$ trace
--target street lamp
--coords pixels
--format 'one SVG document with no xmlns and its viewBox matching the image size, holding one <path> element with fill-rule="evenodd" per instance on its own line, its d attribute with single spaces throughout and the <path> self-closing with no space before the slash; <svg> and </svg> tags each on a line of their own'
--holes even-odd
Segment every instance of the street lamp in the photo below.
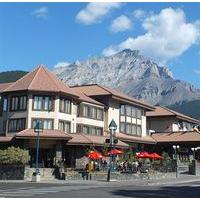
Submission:
<svg viewBox="0 0 200 200">
<path fill-rule="evenodd" d="M 193 160 L 195 160 L 195 152 L 199 149 L 197 147 L 195 148 L 191 148 L 191 149 L 193 152 Z"/>
<path fill-rule="evenodd" d="M 34 132 L 37 133 L 37 137 L 36 150 L 36 161 L 35 165 L 36 163 L 35 174 L 34 172 L 35 176 L 35 181 L 38 182 L 40 181 L 40 174 L 38 161 L 39 157 L 39 135 L 42 131 L 43 133 L 43 126 L 42 122 L 38 120 L 36 123 L 36 124 L 34 128 Z"/>
<path fill-rule="evenodd" d="M 177 150 L 181 147 L 178 145 L 173 145 L 173 148 L 175 152 L 176 168 L 176 178 L 178 178 L 178 161 Z"/>
<path fill-rule="evenodd" d="M 109 125 L 110 140 L 110 147 L 112 151 L 113 147 L 113 135 L 115 135 L 115 131 L 117 130 L 117 126 L 113 118 Z M 113 156 L 111 153 L 109 157 L 110 158 L 108 171 L 107 178 L 108 183 L 110 180 L 111 169 L 112 169 Z"/>
</svg>

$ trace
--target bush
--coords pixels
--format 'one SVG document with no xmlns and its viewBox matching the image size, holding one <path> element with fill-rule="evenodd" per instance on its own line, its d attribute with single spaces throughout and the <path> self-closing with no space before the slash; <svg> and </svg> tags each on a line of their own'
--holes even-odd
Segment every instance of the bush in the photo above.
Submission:
<svg viewBox="0 0 200 200">
<path fill-rule="evenodd" d="M 25 165 L 30 159 L 30 158 L 29 154 L 27 150 L 21 149 L 19 147 L 15 148 L 17 147 L 8 147 L 8 148 L 4 150 L 0 150 L 0 164 L 5 165 Z"/>
</svg>

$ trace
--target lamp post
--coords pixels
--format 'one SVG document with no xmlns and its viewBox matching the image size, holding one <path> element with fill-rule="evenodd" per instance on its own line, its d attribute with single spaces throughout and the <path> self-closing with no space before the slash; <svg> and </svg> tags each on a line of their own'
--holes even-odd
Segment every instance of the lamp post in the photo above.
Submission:
<svg viewBox="0 0 200 200">
<path fill-rule="evenodd" d="M 39 164 L 39 138 L 40 140 L 39 135 L 43 130 L 43 125 L 41 121 L 37 121 L 35 126 L 34 128 L 34 132 L 37 133 L 37 137 L 36 148 L 36 161 L 35 165 L 36 163 L 35 174 L 34 172 L 35 176 L 35 182 L 39 182 L 40 181 L 40 177 Z"/>
<path fill-rule="evenodd" d="M 191 149 L 193 152 L 193 160 L 195 160 L 195 152 L 199 149 L 197 148 L 191 148 Z"/>
<path fill-rule="evenodd" d="M 176 168 L 176 178 L 178 178 L 178 159 L 177 150 L 181 147 L 178 145 L 173 145 L 173 148 L 175 152 Z"/>
<path fill-rule="evenodd" d="M 112 151 L 113 147 L 113 134 L 114 136 L 116 129 L 117 131 L 117 126 L 113 118 L 109 125 L 110 140 L 110 148 Z M 110 181 L 111 169 L 112 169 L 113 155 L 110 154 L 109 158 L 110 157 L 108 172 L 107 176 L 107 180 L 108 182 Z"/>
</svg>

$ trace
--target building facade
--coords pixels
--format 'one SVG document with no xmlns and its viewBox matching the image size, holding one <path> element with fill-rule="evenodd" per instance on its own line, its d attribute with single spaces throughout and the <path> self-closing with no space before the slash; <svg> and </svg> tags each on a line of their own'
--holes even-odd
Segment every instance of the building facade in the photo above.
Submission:
<svg viewBox="0 0 200 200">
<path fill-rule="evenodd" d="M 105 144 L 106 138 L 109 138 L 108 127 L 111 120 L 114 119 L 117 125 L 117 129 L 115 137 L 119 140 L 115 147 L 126 148 L 131 144 L 140 145 L 156 144 L 154 140 L 147 136 L 146 117 L 146 112 L 154 110 L 154 107 L 145 103 L 129 97 L 115 90 L 97 85 L 91 85 L 75 87 L 68 87 L 63 83 L 43 66 L 39 66 L 34 70 L 15 82 L 6 84 L 0 84 L 1 107 L 0 114 L 0 142 L 2 147 L 12 145 L 19 146 L 28 150 L 31 156 L 30 166 L 34 168 L 35 158 L 36 138 L 37 134 L 33 131 L 37 122 L 42 121 L 44 131 L 40 135 L 40 165 L 44 167 L 53 167 L 55 160 L 65 158 L 68 166 L 75 166 L 77 158 L 83 157 L 89 147 L 102 148 Z"/>
</svg>

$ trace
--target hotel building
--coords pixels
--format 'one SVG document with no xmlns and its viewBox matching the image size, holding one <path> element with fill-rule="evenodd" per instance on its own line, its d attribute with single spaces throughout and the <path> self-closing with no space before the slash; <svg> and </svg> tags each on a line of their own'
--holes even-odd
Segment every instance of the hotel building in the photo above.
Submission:
<svg viewBox="0 0 200 200">
<path fill-rule="evenodd" d="M 105 145 L 106 138 L 109 138 L 109 134 L 108 125 L 113 118 L 117 125 L 117 129 L 115 137 L 119 139 L 115 147 L 124 148 L 132 147 L 137 150 L 143 150 L 150 147 L 157 142 L 148 134 L 146 123 L 146 111 L 154 111 L 154 107 L 143 102 L 130 97 L 115 90 L 98 85 L 89 85 L 69 87 L 60 81 L 55 75 L 50 72 L 43 66 L 39 66 L 31 72 L 30 72 L 17 81 L 12 83 L 0 84 L 0 144 L 2 149 L 12 145 L 27 149 L 31 157 L 30 167 L 34 167 L 35 159 L 36 138 L 37 134 L 33 131 L 38 120 L 42 122 L 44 131 L 40 134 L 40 159 L 39 157 L 40 166 L 46 168 L 52 168 L 56 160 L 65 158 L 68 167 L 75 167 L 76 159 L 80 158 L 86 154 L 87 149 L 93 147 L 99 150 Z"/>
</svg>

